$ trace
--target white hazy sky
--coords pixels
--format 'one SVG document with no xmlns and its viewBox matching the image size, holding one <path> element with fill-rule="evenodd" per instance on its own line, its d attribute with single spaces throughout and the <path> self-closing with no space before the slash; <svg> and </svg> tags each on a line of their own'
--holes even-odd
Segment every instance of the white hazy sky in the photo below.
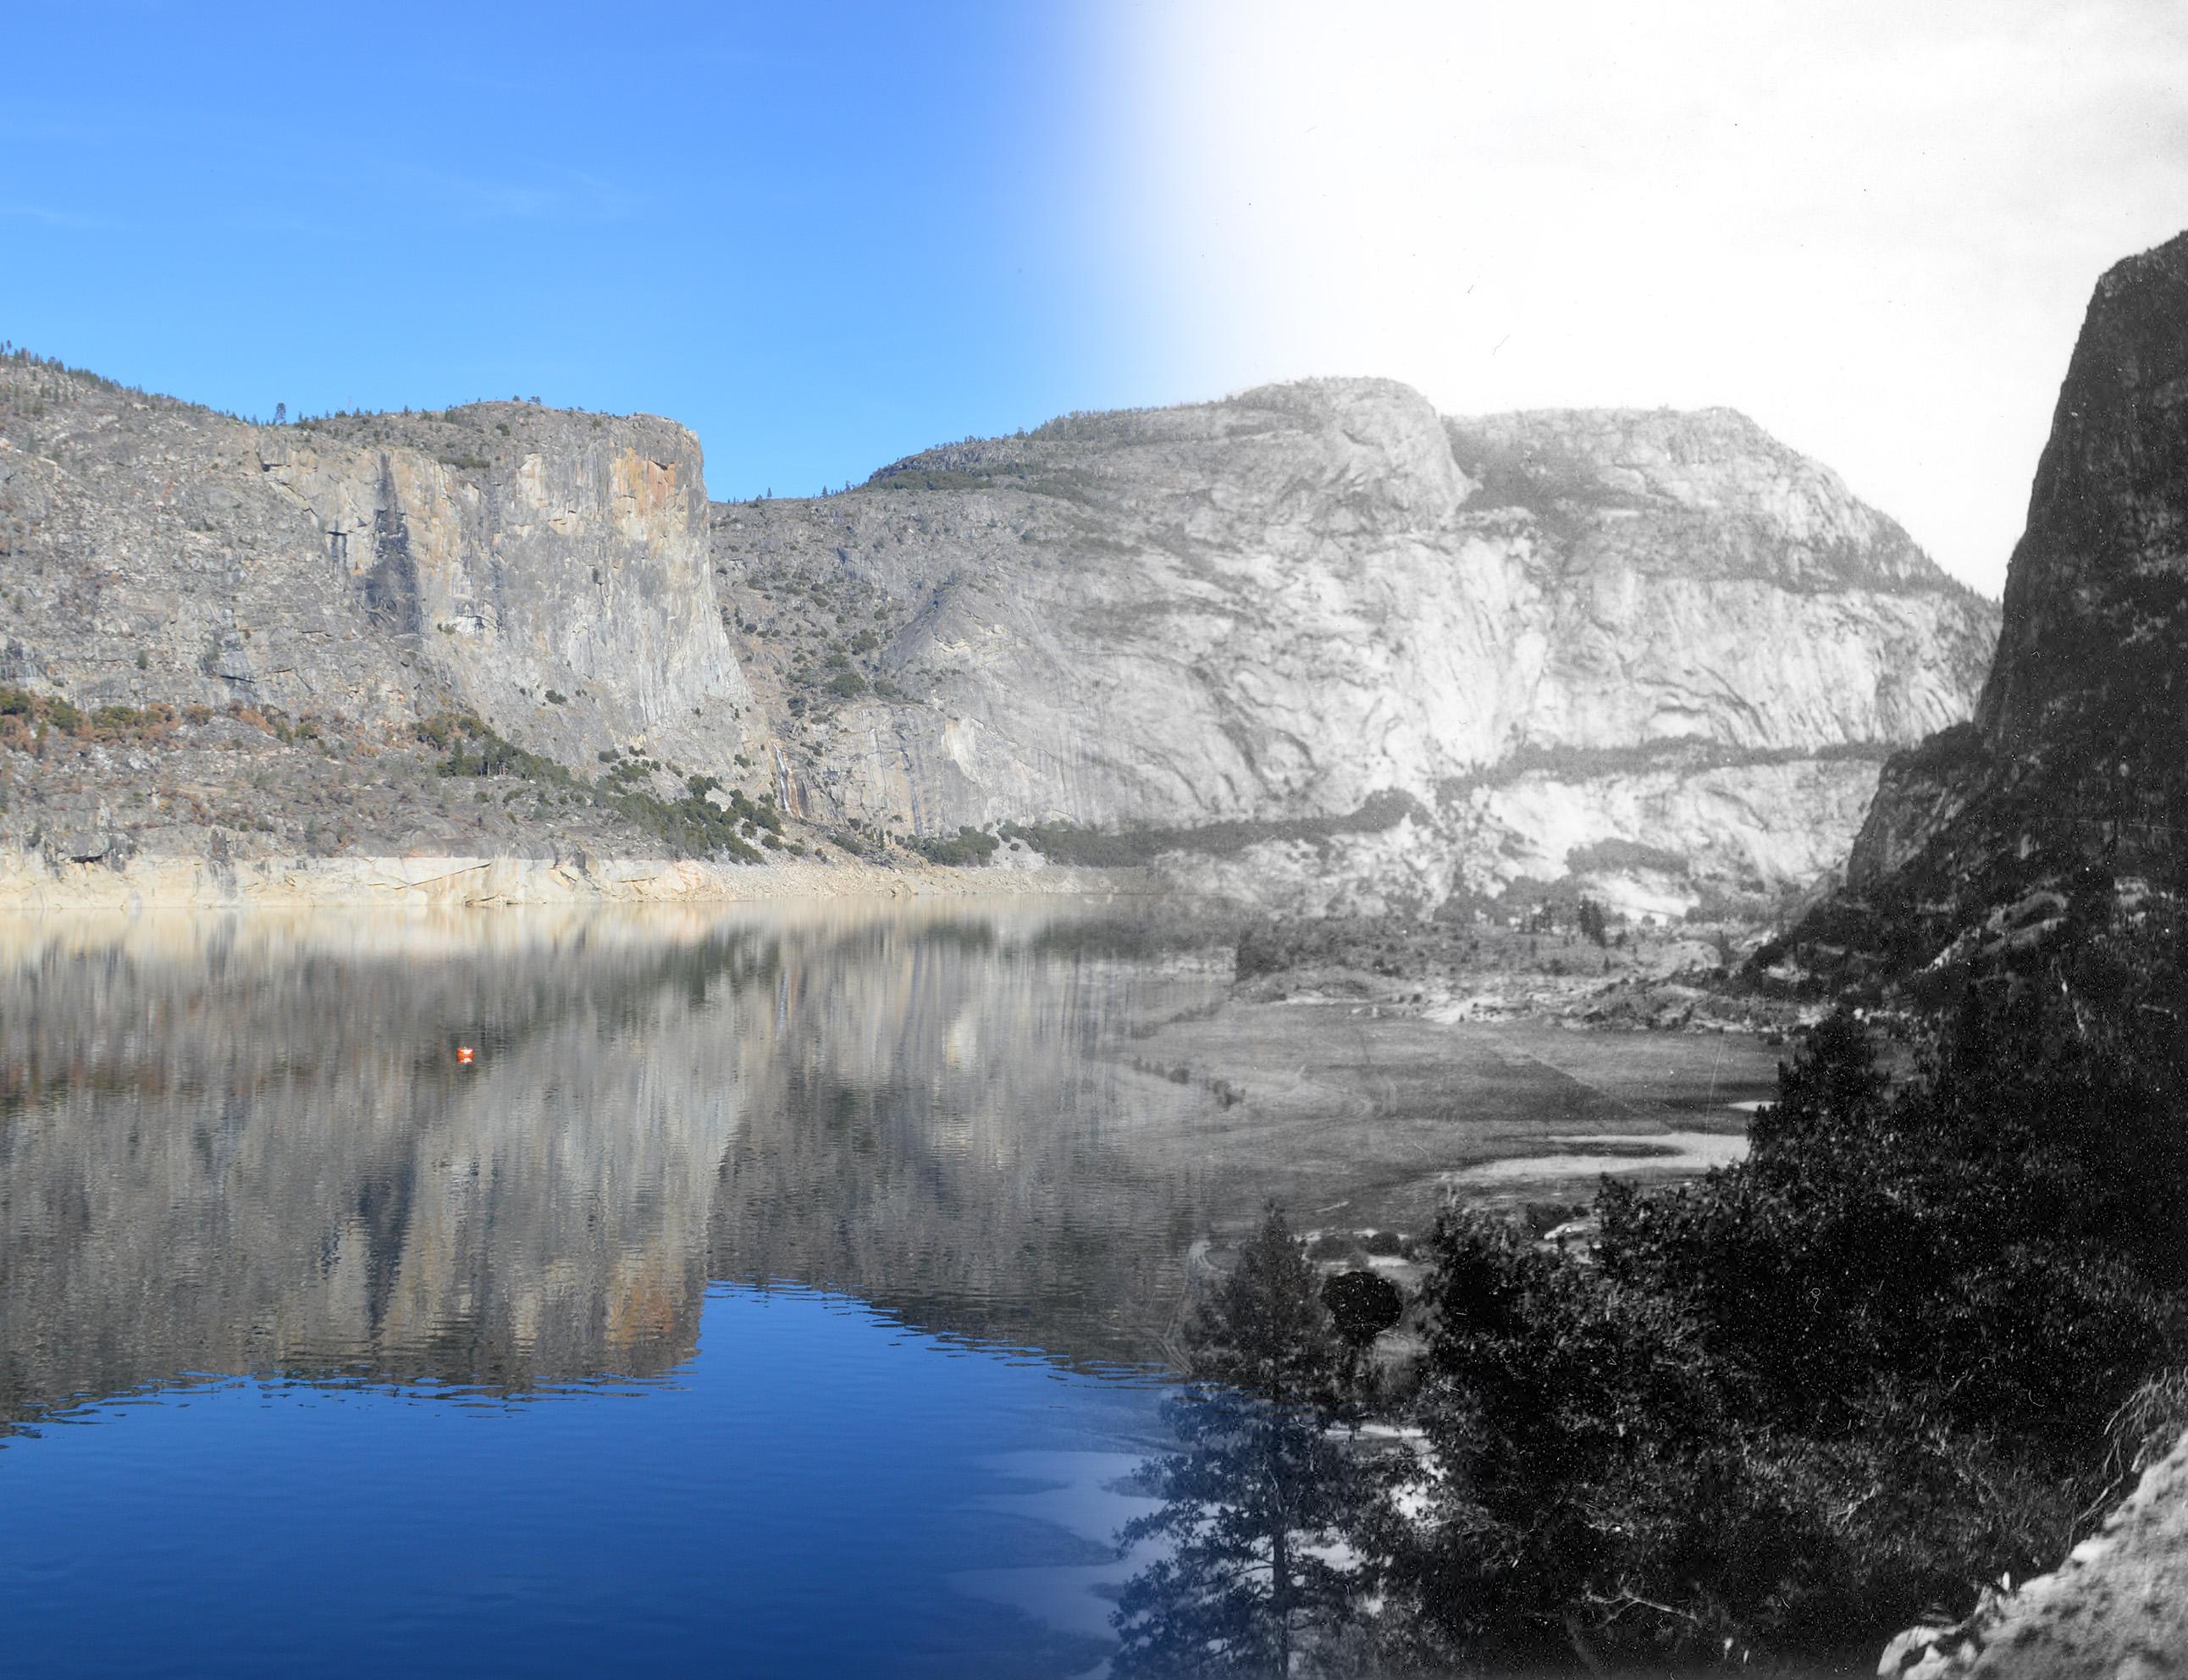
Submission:
<svg viewBox="0 0 2188 1680">
<path fill-rule="evenodd" d="M 1999 590 L 2061 377 L 2094 281 L 2110 263 L 2188 228 L 2188 5 L 2169 3 L 1657 3 L 1167 0 L 1131 11 L 1112 121 L 1130 262 L 1167 400 L 1308 375 L 1374 373 L 1407 381 L 1448 413 L 1560 405 L 1733 406 L 1839 471 L 1858 493 L 1898 518 L 1948 569 L 1990 595 Z"/>
</svg>

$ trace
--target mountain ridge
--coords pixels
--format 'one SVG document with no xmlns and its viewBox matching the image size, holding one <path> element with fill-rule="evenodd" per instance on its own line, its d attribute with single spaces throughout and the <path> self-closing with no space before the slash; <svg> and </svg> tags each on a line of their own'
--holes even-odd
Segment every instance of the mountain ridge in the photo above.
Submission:
<svg viewBox="0 0 2188 1680">
<path fill-rule="evenodd" d="M 814 585 L 894 605 L 888 646 L 869 652 L 858 674 L 900 696 L 826 701 L 793 717 L 794 682 L 775 704 L 810 800 L 871 824 L 939 827 L 1008 820 L 1163 827 L 1334 816 L 1392 792 L 1435 814 L 1401 871 L 1363 861 L 1359 891 L 1391 905 L 1376 875 L 1419 909 L 1454 890 L 1500 892 L 1522 876 L 1562 877 L 1567 851 L 1668 821 L 1673 845 L 1706 846 L 1706 820 L 1628 784 L 1572 793 L 1554 847 L 1532 846 L 1483 787 L 1525 753 L 1620 753 L 1676 742 L 1761 753 L 1902 745 L 1970 710 L 1995 612 L 1935 567 L 1893 522 L 1855 500 L 1837 479 L 1729 411 L 1595 410 L 1454 420 L 1393 381 L 1308 381 L 1170 409 L 1068 416 L 1012 438 L 963 440 L 900 459 L 845 496 L 725 505 L 716 516 L 716 567 L 730 587 L 744 665 L 763 690 L 794 674 L 759 634 L 786 600 Z M 1839 761 L 1815 839 L 1793 857 L 1757 833 L 1701 871 L 1765 888 L 1811 877 L 1840 860 L 1874 781 Z M 1725 467 L 1724 435 L 1761 440 L 1757 459 Z M 1625 459 L 1603 448 L 1610 428 L 1633 433 Z M 1618 804 L 1649 804 L 1651 815 L 1613 819 Z"/>
<path fill-rule="evenodd" d="M 1227 890 L 1281 879 L 1293 907 L 1438 903 L 1569 874 L 1570 856 L 1630 841 L 1691 858 L 1688 877 L 1649 887 L 1664 906 L 1794 883 L 1838 861 L 1882 750 L 1966 713 L 1989 618 L 1888 520 L 1732 411 L 1587 410 L 1453 420 L 1394 381 L 1309 381 L 1170 409 L 1062 417 L 1020 437 L 947 443 L 890 464 L 850 493 L 806 500 L 709 503 L 698 441 L 674 422 L 493 403 L 255 426 L 18 357 L 0 359 L 0 493 L 14 611 L 0 674 L 90 712 L 167 711 L 163 741 L 206 730 L 251 755 L 306 721 L 342 751 L 411 750 L 435 716 L 471 716 L 563 771 L 533 809 L 489 811 L 396 786 L 381 832 L 336 818 L 339 846 L 476 852 L 578 826 L 593 854 L 624 848 L 589 780 L 611 764 L 618 800 L 778 801 L 807 840 L 860 846 L 1007 822 L 1192 832 L 1212 824 L 1269 824 L 1277 852 L 1249 854 Z M 178 823 L 123 819 L 126 775 L 77 764 L 75 787 L 45 787 L 0 833 L 33 846 L 60 826 L 171 851 L 211 844 L 204 794 Z M 288 847 L 336 794 L 323 788 L 227 830 L 231 848 Z M 1356 814 L 1381 799 L 1391 826 L 1305 843 L 1274 832 Z"/>
</svg>

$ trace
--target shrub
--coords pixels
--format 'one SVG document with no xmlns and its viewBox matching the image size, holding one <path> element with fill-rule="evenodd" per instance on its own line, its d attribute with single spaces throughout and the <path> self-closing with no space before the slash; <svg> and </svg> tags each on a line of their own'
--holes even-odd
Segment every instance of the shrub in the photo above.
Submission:
<svg viewBox="0 0 2188 1680">
<path fill-rule="evenodd" d="M 1986 1429 L 1952 1427 L 1925 1395 L 1865 1373 L 1841 1373 L 1832 1428 L 1803 1429 L 1756 1400 L 1751 1372 L 1711 1345 L 1711 1325 L 1683 1299 L 1541 1250 L 1500 1221 L 1463 1213 L 1441 1223 L 1431 1240 L 1430 1384 L 1421 1415 L 1445 1477 L 1433 1486 L 1429 1520 L 1400 1536 L 1390 1576 L 1428 1633 L 1454 1659 L 1520 1669 L 1565 1664 L 1576 1649 L 1588 1666 L 1616 1672 L 1666 1664 L 1858 1661 L 1935 1604 L 1965 1604 L 2003 1568 L 2021 1575 L 2057 1550 L 2088 1491 L 2040 1448 Z"/>
<path fill-rule="evenodd" d="M 911 837 L 906 843 L 933 862 L 952 867 L 979 867 L 990 862 L 1000 843 L 995 836 L 962 826 L 955 837 Z"/>
<path fill-rule="evenodd" d="M 447 756 L 435 767 L 440 775 L 454 777 L 511 777 L 567 786 L 572 779 L 568 770 L 555 761 L 532 753 L 504 739 L 483 724 L 476 731 L 467 729 L 450 741 Z M 466 738 L 475 745 L 467 748 Z"/>
<path fill-rule="evenodd" d="M 1173 849 L 1190 840 L 1182 832 L 1131 830 L 1112 833 L 1066 823 L 1023 825 L 1006 823 L 999 829 L 1003 838 L 1019 840 L 1056 863 L 1084 867 L 1127 867 L 1147 864 L 1165 849 Z"/>
<path fill-rule="evenodd" d="M 1641 843 L 1614 838 L 1570 848 L 1565 859 L 1568 873 L 1577 875 L 1599 871 L 1646 871 L 1682 877 L 1689 873 L 1689 861 L 1682 854 Z"/>
<path fill-rule="evenodd" d="M 443 751 L 449 750 L 451 744 L 466 736 L 477 737 L 493 734 L 490 726 L 475 716 L 443 711 L 420 722 L 415 727 L 420 739 Z"/>
<path fill-rule="evenodd" d="M 1685 1301 L 1774 1417 L 1809 1430 L 1840 1428 L 1848 1406 L 1873 1382 L 1914 1372 L 1941 1418 L 2080 1447 L 2095 1440 L 2112 1407 L 2164 1354 L 2170 1313 L 2162 1287 L 2180 1278 L 2178 1221 L 2161 1214 L 2188 1192 L 2188 1167 L 2168 1092 L 2140 1088 L 2124 1047 L 2101 1059 L 2045 1057 L 2041 1023 L 2024 1023 L 2038 1063 L 1993 1055 L 1980 1012 L 1960 1022 L 1936 1075 L 1894 1092 L 1877 1069 L 1864 1029 L 1843 1013 L 1824 1022 L 1781 1073 L 1779 1102 L 1755 1119 L 1751 1159 L 1678 1191 L 1649 1196 L 1607 1187 L 1600 1255 L 1608 1273 Z"/>
<path fill-rule="evenodd" d="M 745 864 L 762 861 L 762 854 L 745 836 L 756 833 L 763 848 L 778 850 L 782 845 L 782 819 L 770 794 L 755 802 L 741 790 L 730 791 L 727 806 L 718 805 L 705 796 L 722 786 L 717 778 L 694 775 L 687 778 L 685 795 L 671 803 L 644 791 L 623 794 L 611 802 L 628 819 L 666 843 L 675 854 L 696 856 L 719 855 Z M 647 773 L 641 761 L 626 761 L 609 776 L 612 786 L 626 776 L 640 779 Z"/>
<path fill-rule="evenodd" d="M 1282 972 L 1291 966 L 1298 954 L 1298 944 L 1278 924 L 1258 921 L 1244 928 L 1238 939 L 1234 959 L 1234 979 L 1243 981 Z"/>
<path fill-rule="evenodd" d="M 1356 1270 L 1331 1275 L 1323 1283 L 1320 1293 L 1336 1333 L 1343 1341 L 1356 1349 L 1363 1348 L 1400 1322 L 1403 1308 L 1402 1296 L 1396 1285 L 1373 1271 Z"/>
</svg>

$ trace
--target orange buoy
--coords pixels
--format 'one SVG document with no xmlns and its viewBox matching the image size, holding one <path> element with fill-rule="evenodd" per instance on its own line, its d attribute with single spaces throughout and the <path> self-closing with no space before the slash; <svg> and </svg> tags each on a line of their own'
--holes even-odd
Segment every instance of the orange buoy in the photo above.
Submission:
<svg viewBox="0 0 2188 1680">
<path fill-rule="evenodd" d="M 475 1053 L 473 1048 L 467 1046 L 459 1046 L 457 1050 L 457 1059 L 460 1065 L 471 1065 L 474 1063 Z"/>
</svg>

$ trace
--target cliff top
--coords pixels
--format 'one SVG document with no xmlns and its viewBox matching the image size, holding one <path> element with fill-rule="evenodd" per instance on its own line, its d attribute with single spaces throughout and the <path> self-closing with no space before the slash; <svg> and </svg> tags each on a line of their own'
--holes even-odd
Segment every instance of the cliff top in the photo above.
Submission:
<svg viewBox="0 0 2188 1680">
<path fill-rule="evenodd" d="M 1418 392 L 1393 380 L 1345 377 L 1256 386 L 1216 401 L 1162 409 L 1069 414 L 1012 437 L 971 438 L 922 451 L 879 469 L 866 488 L 1063 490 L 1077 499 L 1139 492 L 1165 480 L 1206 481 L 1220 465 L 1227 478 L 1250 477 L 1259 459 L 1295 476 L 1300 463 L 1332 449 L 1375 458 L 1376 495 L 1393 514 L 1425 527 L 1503 511 L 1531 516 L 1575 550 L 1574 568 L 1589 570 L 1606 555 L 1655 572 L 1756 577 L 1802 590 L 1854 589 L 1981 598 L 1940 569 L 1896 521 L 1856 498 L 1834 471 L 1784 444 L 1731 408 L 1535 409 L 1477 416 L 1441 416 Z M 1627 541 L 1621 521 L 1649 516 L 1649 541 Z"/>
</svg>

